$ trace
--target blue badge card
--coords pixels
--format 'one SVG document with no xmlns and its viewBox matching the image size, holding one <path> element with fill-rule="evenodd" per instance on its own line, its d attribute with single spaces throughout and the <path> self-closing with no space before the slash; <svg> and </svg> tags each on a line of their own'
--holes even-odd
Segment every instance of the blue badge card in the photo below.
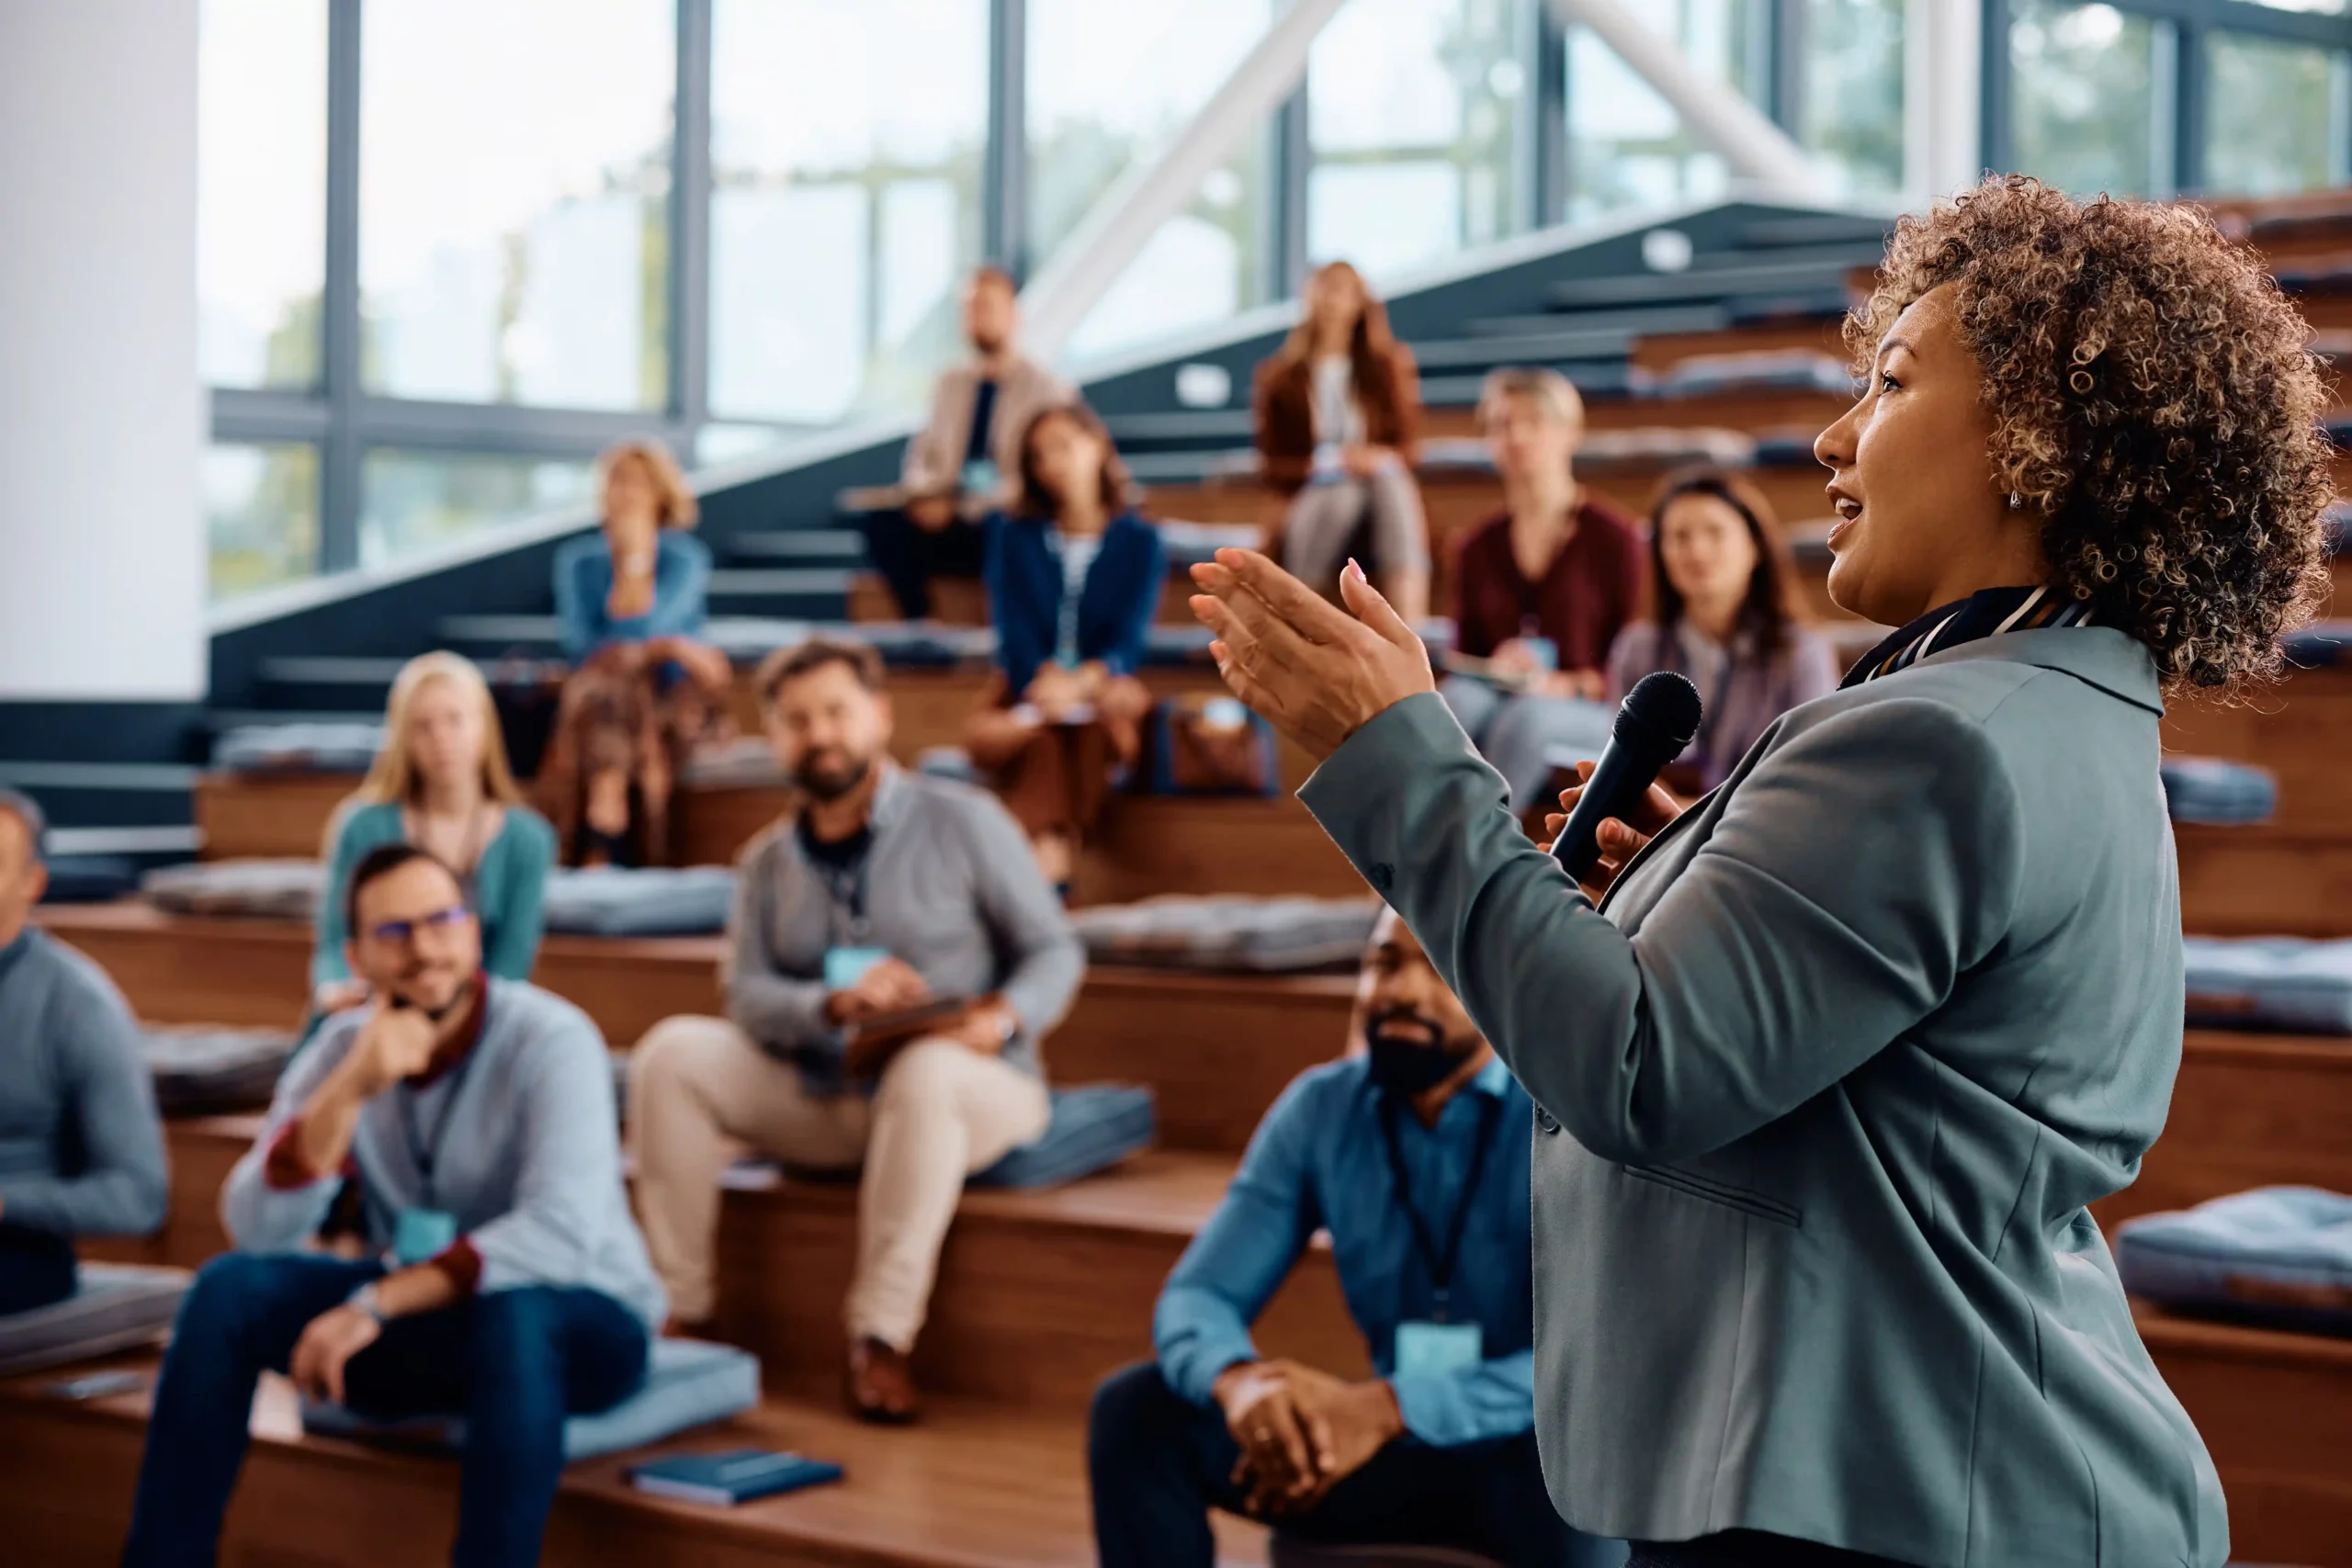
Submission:
<svg viewBox="0 0 2352 1568">
<path fill-rule="evenodd" d="M 1399 1323 L 1396 1335 L 1393 1376 L 1448 1375 L 1476 1365 L 1483 1359 L 1483 1333 L 1479 1324 L 1444 1324 L 1419 1321 Z"/>
<path fill-rule="evenodd" d="M 828 991 L 842 991 L 853 987 L 872 968 L 889 955 L 886 949 L 869 947 L 837 947 L 827 950 L 824 964 L 824 983 Z"/>
<path fill-rule="evenodd" d="M 456 1215 L 435 1209 L 409 1208 L 400 1212 L 396 1219 L 392 1250 L 395 1261 L 401 1267 L 413 1266 L 438 1256 L 457 1243 L 460 1232 Z"/>
</svg>

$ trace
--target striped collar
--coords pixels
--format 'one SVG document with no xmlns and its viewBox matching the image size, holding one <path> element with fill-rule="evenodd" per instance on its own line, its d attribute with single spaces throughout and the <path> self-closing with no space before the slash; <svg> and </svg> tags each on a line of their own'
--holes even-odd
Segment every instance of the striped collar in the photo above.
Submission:
<svg viewBox="0 0 2352 1568">
<path fill-rule="evenodd" d="M 2061 600 L 2045 586 L 1993 588 L 1932 610 L 1887 637 L 1854 665 L 1839 683 L 1842 690 L 1904 670 L 1927 656 L 1972 641 L 2016 631 L 2090 625 L 2092 612 L 2086 604 Z"/>
</svg>

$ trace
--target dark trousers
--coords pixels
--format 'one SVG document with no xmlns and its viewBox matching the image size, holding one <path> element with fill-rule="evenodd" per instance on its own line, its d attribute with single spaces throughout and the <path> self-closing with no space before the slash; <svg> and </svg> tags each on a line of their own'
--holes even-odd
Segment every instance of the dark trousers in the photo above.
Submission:
<svg viewBox="0 0 2352 1568">
<path fill-rule="evenodd" d="M 931 615 L 930 580 L 935 576 L 980 578 L 984 570 L 985 533 L 980 525 L 957 518 L 934 533 L 918 527 L 903 513 L 894 510 L 867 513 L 862 520 L 868 553 L 876 570 L 884 578 L 904 617 L 922 620 Z"/>
<path fill-rule="evenodd" d="M 467 1427 L 460 1465 L 456 1568 L 524 1568 L 539 1561 L 541 1538 L 562 1469 L 562 1430 L 566 1416 L 607 1410 L 641 1386 L 649 1352 L 647 1330 L 634 1315 L 603 1293 L 581 1288 L 529 1287 L 484 1294 L 439 1312 L 395 1320 L 345 1368 L 345 1403 L 356 1413 L 379 1419 L 434 1413 L 461 1416 Z M 283 1371 L 305 1326 L 383 1270 L 379 1265 L 313 1256 L 230 1254 L 207 1263 L 182 1305 L 156 1391 L 124 1562 L 127 1566 L 213 1563 L 226 1508 L 247 1448 L 249 1412 L 260 1371 Z"/>
<path fill-rule="evenodd" d="M 77 1288 L 76 1258 L 70 1239 L 51 1233 L 0 1222 L 0 1315 L 33 1310 L 53 1304 L 73 1295 Z"/>
<path fill-rule="evenodd" d="M 1735 1530 L 1679 1542 L 1634 1542 L 1627 1568 L 1906 1568 L 1898 1561 L 1760 1532 Z"/>
<path fill-rule="evenodd" d="M 1555 1514 L 1543 1481 L 1533 1435 L 1444 1450 L 1409 1441 L 1394 1442 L 1330 1490 L 1310 1512 L 1278 1521 L 1283 1534 L 1323 1543 L 1444 1546 L 1485 1554 L 1514 1568 L 1591 1568 L 1622 1561 L 1622 1548 L 1574 1531 Z M 1146 1362 L 1114 1374 L 1096 1392 L 1089 1423 L 1089 1467 L 1099 1560 L 1103 1568 L 1202 1568 L 1215 1562 L 1209 1509 L 1244 1513 L 1246 1495 L 1229 1478 L 1239 1451 L 1219 1410 L 1193 1404 L 1170 1389 L 1157 1367 Z"/>
</svg>

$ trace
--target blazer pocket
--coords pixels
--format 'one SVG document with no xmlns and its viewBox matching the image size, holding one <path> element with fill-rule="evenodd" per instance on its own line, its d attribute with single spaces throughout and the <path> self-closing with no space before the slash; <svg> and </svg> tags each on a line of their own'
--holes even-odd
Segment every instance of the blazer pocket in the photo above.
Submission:
<svg viewBox="0 0 2352 1568">
<path fill-rule="evenodd" d="M 1621 1168 L 1628 1176 L 1672 1189 L 1709 1202 L 1733 1209 L 1792 1229 L 1802 1229 L 1802 1211 L 1795 1206 L 1764 1195 L 1672 1168 L 1627 1165 Z"/>
</svg>

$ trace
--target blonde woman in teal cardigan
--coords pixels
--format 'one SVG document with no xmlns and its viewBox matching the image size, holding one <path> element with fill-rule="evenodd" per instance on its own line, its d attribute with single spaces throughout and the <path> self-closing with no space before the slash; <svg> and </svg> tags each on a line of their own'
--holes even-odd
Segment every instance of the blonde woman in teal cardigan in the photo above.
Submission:
<svg viewBox="0 0 2352 1568">
<path fill-rule="evenodd" d="M 542 931 L 545 884 L 556 852 L 555 831 L 545 818 L 528 807 L 512 775 L 489 688 L 475 665 L 455 654 L 435 651 L 409 661 L 394 682 L 388 706 L 385 746 L 360 788 L 338 808 L 326 838 L 329 873 L 315 916 L 317 941 L 311 966 L 314 1008 L 322 1014 L 359 1003 L 367 994 L 345 963 L 345 889 L 351 870 L 370 848 L 403 840 L 429 851 L 458 872 L 481 924 L 485 970 L 501 978 L 524 981 L 531 973 Z"/>
</svg>

